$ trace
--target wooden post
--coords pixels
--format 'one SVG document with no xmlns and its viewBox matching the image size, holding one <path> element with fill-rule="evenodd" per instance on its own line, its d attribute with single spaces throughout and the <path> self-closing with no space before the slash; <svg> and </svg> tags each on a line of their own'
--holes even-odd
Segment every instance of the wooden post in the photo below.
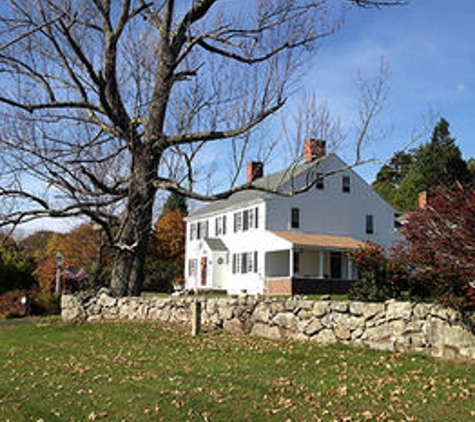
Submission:
<svg viewBox="0 0 475 422">
<path fill-rule="evenodd" d="M 196 336 L 200 333 L 201 327 L 201 312 L 202 308 L 201 303 L 198 299 L 192 303 L 191 322 L 191 332 L 192 336 Z"/>
</svg>

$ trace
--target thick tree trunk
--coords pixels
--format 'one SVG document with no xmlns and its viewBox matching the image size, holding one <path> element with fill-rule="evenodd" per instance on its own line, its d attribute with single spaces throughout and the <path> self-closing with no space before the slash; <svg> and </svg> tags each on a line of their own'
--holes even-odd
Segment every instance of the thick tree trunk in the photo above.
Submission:
<svg viewBox="0 0 475 422">
<path fill-rule="evenodd" d="M 152 225 L 153 209 L 156 191 L 153 185 L 153 177 L 156 173 L 156 159 L 146 152 L 148 148 L 144 147 L 141 152 L 134 155 L 134 161 L 132 165 L 132 180 L 130 184 L 129 198 L 126 208 L 121 217 L 121 222 L 116 243 L 118 250 L 112 273 L 111 286 L 114 295 L 118 297 L 139 295 L 144 278 L 144 268 L 149 235 Z"/>
</svg>

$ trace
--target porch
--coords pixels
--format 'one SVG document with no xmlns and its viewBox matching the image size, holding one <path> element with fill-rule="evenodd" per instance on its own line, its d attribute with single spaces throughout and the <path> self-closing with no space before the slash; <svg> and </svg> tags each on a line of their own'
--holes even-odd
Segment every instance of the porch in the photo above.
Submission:
<svg viewBox="0 0 475 422">
<path fill-rule="evenodd" d="M 266 280 L 265 293 L 269 295 L 323 295 L 321 294 L 338 295 L 347 294 L 351 284 L 351 280 L 337 280 L 327 279 L 307 278 L 286 277 L 282 278 L 267 278 Z"/>
<path fill-rule="evenodd" d="M 273 295 L 314 294 L 347 294 L 352 281 L 357 279 L 357 272 L 355 267 L 346 252 L 360 245 L 356 239 L 333 236 L 326 236 L 309 234 L 287 233 L 274 233 L 288 242 L 289 249 L 266 252 L 265 260 L 265 293 Z"/>
</svg>

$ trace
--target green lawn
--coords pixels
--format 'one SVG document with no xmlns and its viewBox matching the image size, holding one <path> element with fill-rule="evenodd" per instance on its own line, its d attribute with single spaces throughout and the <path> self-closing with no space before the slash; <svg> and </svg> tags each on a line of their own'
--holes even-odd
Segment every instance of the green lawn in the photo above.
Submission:
<svg viewBox="0 0 475 422">
<path fill-rule="evenodd" d="M 281 342 L 209 332 L 194 338 L 178 327 L 165 327 L 151 323 L 108 323 L 74 326 L 52 321 L 38 325 L 0 326 L 0 421 L 85 421 L 89 420 L 120 421 L 210 421 L 214 422 L 259 421 L 310 421 L 426 421 L 457 422 L 475 420 L 475 364 L 442 362 L 422 356 L 380 353 L 365 349 L 336 346 L 324 347 L 309 343 Z"/>
</svg>

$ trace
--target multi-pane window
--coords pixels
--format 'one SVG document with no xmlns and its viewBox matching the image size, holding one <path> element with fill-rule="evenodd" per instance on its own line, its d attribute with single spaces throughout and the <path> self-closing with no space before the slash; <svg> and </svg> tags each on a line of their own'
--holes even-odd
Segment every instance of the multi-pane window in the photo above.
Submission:
<svg viewBox="0 0 475 422">
<path fill-rule="evenodd" d="M 207 220 L 205 221 L 198 222 L 197 239 L 201 239 L 209 237 L 208 236 L 208 222 Z"/>
<path fill-rule="evenodd" d="M 369 234 L 373 234 L 374 232 L 374 219 L 373 215 L 366 215 L 366 233 Z"/>
<path fill-rule="evenodd" d="M 197 274 L 197 259 L 190 259 L 188 262 L 188 275 L 191 276 L 196 276 Z"/>
<path fill-rule="evenodd" d="M 291 228 L 299 228 L 300 226 L 300 209 L 298 208 L 292 208 L 291 211 Z"/>
<path fill-rule="evenodd" d="M 234 213 L 234 232 L 237 232 L 242 230 L 242 212 L 238 212 Z"/>
<path fill-rule="evenodd" d="M 348 176 L 343 176 L 342 179 L 342 191 L 345 193 L 350 193 L 350 177 Z"/>
<path fill-rule="evenodd" d="M 258 270 L 258 255 L 257 250 L 253 252 L 249 252 L 237 253 L 232 255 L 232 273 L 237 274 L 256 273 Z"/>
<path fill-rule="evenodd" d="M 244 210 L 243 213 L 243 231 L 247 231 L 249 228 L 249 218 L 250 210 Z"/>
<path fill-rule="evenodd" d="M 215 233 L 216 237 L 217 237 L 221 235 L 225 235 L 226 233 L 226 215 L 222 215 L 224 216 L 217 217 L 215 221 Z"/>
<path fill-rule="evenodd" d="M 192 223 L 190 226 L 190 240 L 193 240 L 197 238 L 197 225 L 196 223 Z"/>
<path fill-rule="evenodd" d="M 258 208 L 247 209 L 240 211 L 234 213 L 234 232 L 243 231 L 247 231 L 253 229 L 258 228 L 259 223 L 258 214 Z"/>
<path fill-rule="evenodd" d="M 207 238 L 209 234 L 209 229 L 208 222 L 206 219 L 205 221 L 201 221 L 196 223 L 192 223 L 190 227 L 190 240 L 200 239 L 205 238 Z"/>
</svg>

